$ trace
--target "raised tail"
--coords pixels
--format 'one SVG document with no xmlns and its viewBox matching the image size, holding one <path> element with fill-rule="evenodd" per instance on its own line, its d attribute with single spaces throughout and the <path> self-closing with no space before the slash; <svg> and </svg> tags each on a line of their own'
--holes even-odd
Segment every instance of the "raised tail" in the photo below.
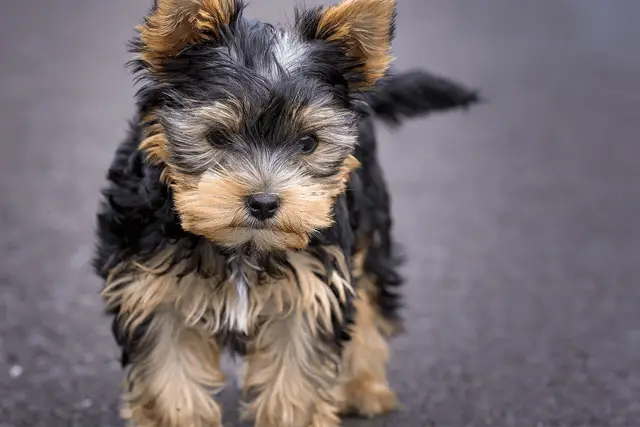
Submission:
<svg viewBox="0 0 640 427">
<path fill-rule="evenodd" d="M 458 108 L 466 108 L 483 100 L 477 91 L 442 77 L 437 76 L 422 70 L 417 70 L 388 75 L 381 80 L 379 85 L 373 93 L 368 94 L 367 101 L 370 110 L 376 117 L 390 125 L 398 126 L 403 120 L 425 115 L 436 112 L 441 112 Z"/>
</svg>

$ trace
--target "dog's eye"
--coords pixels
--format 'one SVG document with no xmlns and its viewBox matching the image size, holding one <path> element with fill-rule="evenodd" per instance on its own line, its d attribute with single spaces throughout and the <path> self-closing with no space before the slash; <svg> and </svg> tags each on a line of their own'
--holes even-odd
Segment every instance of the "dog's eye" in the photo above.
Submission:
<svg viewBox="0 0 640 427">
<path fill-rule="evenodd" d="M 311 135 L 307 135 L 307 136 L 302 137 L 298 142 L 300 149 L 300 151 L 304 154 L 310 154 L 315 151 L 318 145 L 318 141 L 315 137 Z"/>
<path fill-rule="evenodd" d="M 224 148 L 230 144 L 230 140 L 227 135 L 220 131 L 215 130 L 210 132 L 207 136 L 207 141 L 212 145 L 219 148 Z"/>
</svg>

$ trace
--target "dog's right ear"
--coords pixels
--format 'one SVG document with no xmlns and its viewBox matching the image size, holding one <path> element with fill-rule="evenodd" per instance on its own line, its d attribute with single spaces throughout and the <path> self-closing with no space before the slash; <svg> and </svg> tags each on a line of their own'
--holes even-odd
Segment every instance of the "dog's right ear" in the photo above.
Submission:
<svg viewBox="0 0 640 427">
<path fill-rule="evenodd" d="M 144 23 L 136 28 L 139 34 L 135 49 L 139 54 L 139 59 L 154 70 L 160 71 L 164 62 L 177 55 L 185 48 L 205 40 L 214 40 L 218 39 L 223 28 L 232 24 L 240 17 L 243 7 L 242 0 L 154 0 L 154 6 L 146 17 Z"/>
</svg>

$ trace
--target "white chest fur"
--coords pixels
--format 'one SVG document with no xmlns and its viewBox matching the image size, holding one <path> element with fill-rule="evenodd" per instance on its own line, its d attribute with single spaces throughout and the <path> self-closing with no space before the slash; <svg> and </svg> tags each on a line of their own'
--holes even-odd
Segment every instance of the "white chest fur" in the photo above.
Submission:
<svg viewBox="0 0 640 427">
<path fill-rule="evenodd" d="M 223 328 L 232 331 L 247 333 L 249 321 L 249 285 L 247 275 L 247 269 L 252 266 L 241 256 L 234 256 L 229 261 L 229 279 L 227 285 L 231 287 L 235 287 L 235 292 L 229 290 L 224 310 L 223 323 Z"/>
</svg>

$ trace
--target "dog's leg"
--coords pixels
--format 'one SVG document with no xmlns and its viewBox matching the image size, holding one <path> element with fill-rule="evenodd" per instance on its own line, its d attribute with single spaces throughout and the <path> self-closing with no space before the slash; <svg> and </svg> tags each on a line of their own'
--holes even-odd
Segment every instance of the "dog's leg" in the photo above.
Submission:
<svg viewBox="0 0 640 427">
<path fill-rule="evenodd" d="M 292 254 L 288 259 L 295 272 L 290 278 L 270 284 L 271 300 L 276 308 L 262 315 L 263 319 L 256 336 L 249 347 L 244 372 L 244 391 L 251 394 L 252 399 L 247 406 L 246 416 L 254 419 L 256 427 L 334 427 L 339 425 L 338 407 L 341 389 L 338 384 L 341 359 L 341 332 L 335 328 L 341 328 L 345 304 L 350 304 L 350 286 L 344 275 L 335 270 L 329 275 L 329 284 L 323 279 L 324 263 L 310 254 Z M 343 256 L 331 248 L 323 254 L 342 259 L 336 263 L 344 266 Z M 279 301 L 284 301 L 284 310 L 279 307 Z"/>
<path fill-rule="evenodd" d="M 369 417 L 388 412 L 396 408 L 398 403 L 395 394 L 390 388 L 387 381 L 386 369 L 389 356 L 389 350 L 388 345 L 376 324 L 376 312 L 366 291 L 360 288 L 355 304 L 356 312 L 355 321 L 351 329 L 351 339 L 345 349 L 343 357 L 342 380 L 344 387 L 344 401 L 341 407 L 343 413 L 355 412 Z"/>
<path fill-rule="evenodd" d="M 110 312 L 114 314 L 113 325 L 114 336 L 122 350 L 122 364 L 129 370 L 125 383 L 123 416 L 132 427 L 219 427 L 221 422 L 221 410 L 211 396 L 224 386 L 224 377 L 220 369 L 220 347 L 215 338 L 213 324 L 218 322 L 212 316 L 212 302 L 216 300 L 215 286 L 211 286 L 211 280 L 194 273 L 177 277 L 176 272 L 184 271 L 183 266 L 171 267 L 176 255 L 171 251 L 161 253 L 144 264 L 130 261 L 113 268 L 101 293 Z M 216 266 L 214 259 L 208 259 L 206 265 L 212 268 Z"/>
<path fill-rule="evenodd" d="M 395 261 L 386 256 L 378 247 L 365 247 L 354 254 L 352 273 L 353 281 L 357 283 L 358 290 L 366 294 L 367 309 L 372 311 L 373 322 L 385 338 L 390 338 L 403 331 L 402 320 L 398 314 L 399 298 L 396 288 L 402 283 L 400 277 L 396 271 Z M 368 261 L 369 267 L 365 266 L 365 261 Z"/>
<path fill-rule="evenodd" d="M 222 387 L 224 379 L 219 367 L 220 353 L 218 346 L 212 338 L 199 329 L 191 328 L 184 325 L 183 320 L 173 309 L 166 308 L 155 312 L 144 327 L 144 331 L 131 356 L 131 367 L 127 378 L 124 396 L 125 404 L 122 415 L 129 421 L 131 427 L 217 427 L 221 425 L 221 410 L 212 398 L 210 393 Z"/>
<path fill-rule="evenodd" d="M 303 320 L 294 314 L 285 318 L 273 319 L 263 326 L 255 351 L 248 356 L 244 381 L 244 389 L 257 393 L 254 399 L 247 407 L 248 411 L 246 415 L 254 418 L 256 427 L 333 427 L 339 425 L 336 391 L 337 371 L 336 363 L 327 362 L 324 353 L 328 350 L 311 335 Z"/>
</svg>

